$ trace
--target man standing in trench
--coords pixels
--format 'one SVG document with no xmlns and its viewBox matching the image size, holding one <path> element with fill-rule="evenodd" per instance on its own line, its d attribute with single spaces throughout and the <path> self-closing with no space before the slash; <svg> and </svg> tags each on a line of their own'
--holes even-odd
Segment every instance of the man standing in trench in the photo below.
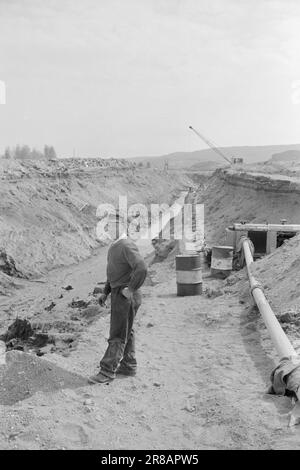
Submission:
<svg viewBox="0 0 300 470">
<path fill-rule="evenodd" d="M 144 282 L 147 272 L 147 268 L 145 262 L 136 245 L 128 236 L 128 227 L 109 247 L 107 258 L 107 279 L 103 293 L 99 299 L 100 305 L 104 305 L 109 294 L 111 294 L 111 307 L 110 330 L 108 346 L 104 355 L 100 362 L 100 372 L 89 378 L 89 383 L 94 384 L 111 382 L 117 374 L 132 376 L 136 375 L 137 364 L 135 354 L 135 337 L 133 327 L 134 319 L 138 309 L 141 304 L 141 295 L 140 288 Z M 110 236 L 114 233 L 118 236 L 118 232 L 116 228 L 120 229 L 120 218 L 109 216 L 108 229 Z"/>
</svg>

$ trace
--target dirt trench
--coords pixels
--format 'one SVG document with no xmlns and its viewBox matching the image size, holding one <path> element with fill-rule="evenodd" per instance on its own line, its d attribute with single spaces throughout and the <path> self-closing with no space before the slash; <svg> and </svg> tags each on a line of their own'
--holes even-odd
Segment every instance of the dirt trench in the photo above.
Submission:
<svg viewBox="0 0 300 470">
<path fill-rule="evenodd" d="M 162 173 L 153 169 L 141 169 L 133 167 L 131 163 L 113 161 L 109 167 L 107 162 L 100 161 L 97 165 L 92 159 L 87 168 L 84 161 L 60 161 L 56 163 L 36 162 L 13 162 L 0 160 L 0 293 L 5 294 L 10 291 L 6 275 L 27 278 L 37 278 L 53 269 L 78 263 L 89 257 L 104 244 L 97 238 L 97 225 L 100 221 L 96 211 L 101 204 L 110 204 L 117 208 L 119 204 L 119 196 L 127 197 L 128 208 L 133 204 L 138 203 L 149 207 L 151 203 L 164 203 L 169 204 L 180 190 L 188 184 L 188 178 L 183 174 Z"/>
<path fill-rule="evenodd" d="M 81 314 L 87 306 L 79 302 L 94 302 L 93 290 L 105 280 L 106 248 L 101 248 L 95 256 L 71 267 L 57 268 L 38 282 L 22 281 L 24 288 L 11 298 L 1 298 L 0 303 L 8 321 L 18 315 L 27 318 L 48 333 L 53 325 L 62 335 L 72 329 L 77 337 L 76 345 L 46 351 L 40 361 L 46 360 L 51 370 L 58 378 L 63 369 L 68 377 L 57 380 L 54 387 L 46 390 L 37 379 L 28 394 L 9 404 L 0 398 L 1 431 L 0 436 L 0 447 L 4 449 L 179 449 L 299 449 L 299 428 L 287 428 L 291 402 L 287 397 L 266 395 L 270 372 L 278 360 L 265 328 L 248 295 L 245 273 L 241 272 L 229 282 L 210 278 L 208 271 L 203 274 L 203 296 L 179 298 L 176 294 L 174 251 L 150 267 L 148 279 L 143 288 L 143 304 L 137 316 L 137 341 L 138 375 L 134 378 L 117 379 L 109 385 L 90 386 L 84 383 L 87 377 L 95 372 L 106 346 L 109 323 L 109 307 L 100 310 L 88 321 Z M 18 382 L 21 390 L 26 389 L 21 373 Z M 208 229 L 213 231 L 215 226 L 209 225 Z"/>
</svg>

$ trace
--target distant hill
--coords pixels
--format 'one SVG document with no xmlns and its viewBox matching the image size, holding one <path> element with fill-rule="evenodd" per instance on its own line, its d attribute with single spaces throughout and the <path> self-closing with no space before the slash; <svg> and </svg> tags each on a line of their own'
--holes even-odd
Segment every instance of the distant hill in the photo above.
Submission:
<svg viewBox="0 0 300 470">
<path fill-rule="evenodd" d="M 189 168 L 197 164 L 207 162 L 218 162 L 225 165 L 227 162 L 220 157 L 211 149 L 205 149 L 191 152 L 176 152 L 160 156 L 149 156 L 130 158 L 129 160 L 146 165 L 148 161 L 152 167 L 163 168 L 165 161 L 168 161 L 169 167 L 174 169 L 183 168 Z M 275 153 L 281 153 L 287 151 L 295 150 L 300 151 L 300 144 L 293 144 L 289 145 L 277 145 L 253 146 L 220 147 L 220 150 L 229 158 L 232 156 L 244 158 L 244 163 L 250 163 L 266 161 L 270 159 Z M 202 170 L 206 169 L 206 165 L 203 165 Z M 207 165 L 209 170 L 209 165 Z"/>
<path fill-rule="evenodd" d="M 274 162 L 279 162 L 296 161 L 300 161 L 300 150 L 289 150 L 282 152 L 273 154 L 270 160 Z"/>
</svg>

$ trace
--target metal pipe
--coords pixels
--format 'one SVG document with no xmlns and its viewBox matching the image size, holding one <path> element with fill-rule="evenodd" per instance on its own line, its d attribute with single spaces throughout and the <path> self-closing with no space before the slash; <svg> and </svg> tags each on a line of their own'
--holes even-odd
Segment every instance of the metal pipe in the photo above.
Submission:
<svg viewBox="0 0 300 470">
<path fill-rule="evenodd" d="M 235 223 L 232 228 L 236 231 L 246 231 L 250 230 L 259 231 L 283 231 L 281 232 L 289 231 L 287 232 L 294 231 L 300 231 L 300 225 L 298 224 L 258 224 L 244 223 L 246 224 L 240 223 Z"/>
<path fill-rule="evenodd" d="M 251 290 L 251 292 L 264 321 L 280 359 L 284 358 L 296 357 L 297 354 L 291 343 L 285 334 L 281 327 L 264 294 L 262 285 L 255 279 L 251 272 L 251 265 L 253 262 L 253 257 L 251 253 L 248 237 L 247 239 L 246 236 L 243 242 L 243 247 L 247 269 Z"/>
<path fill-rule="evenodd" d="M 281 361 L 284 358 L 288 358 L 290 363 L 293 363 L 293 360 L 299 361 L 299 357 L 281 327 L 265 296 L 263 292 L 263 288 L 255 279 L 251 272 L 251 266 L 253 262 L 253 258 L 251 252 L 248 238 L 244 236 L 243 247 L 247 269 L 249 279 L 251 288 L 251 292 L 271 337 L 273 343 Z M 296 401 L 291 413 L 289 423 L 289 427 L 300 423 L 300 386 L 296 394 L 298 401 Z"/>
</svg>

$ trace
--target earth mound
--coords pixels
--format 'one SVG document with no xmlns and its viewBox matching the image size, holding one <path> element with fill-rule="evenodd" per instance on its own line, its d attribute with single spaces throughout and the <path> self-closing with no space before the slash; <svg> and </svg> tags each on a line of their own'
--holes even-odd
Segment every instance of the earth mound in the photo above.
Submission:
<svg viewBox="0 0 300 470">
<path fill-rule="evenodd" d="M 67 388 L 72 389 L 81 387 L 87 384 L 86 378 L 68 371 L 36 356 L 18 351 L 13 350 L 6 353 L 6 364 L 0 366 L 0 404 L 5 405 L 12 405 L 17 402 L 21 401 L 33 395 L 38 391 L 47 392 L 52 392 Z"/>
</svg>

